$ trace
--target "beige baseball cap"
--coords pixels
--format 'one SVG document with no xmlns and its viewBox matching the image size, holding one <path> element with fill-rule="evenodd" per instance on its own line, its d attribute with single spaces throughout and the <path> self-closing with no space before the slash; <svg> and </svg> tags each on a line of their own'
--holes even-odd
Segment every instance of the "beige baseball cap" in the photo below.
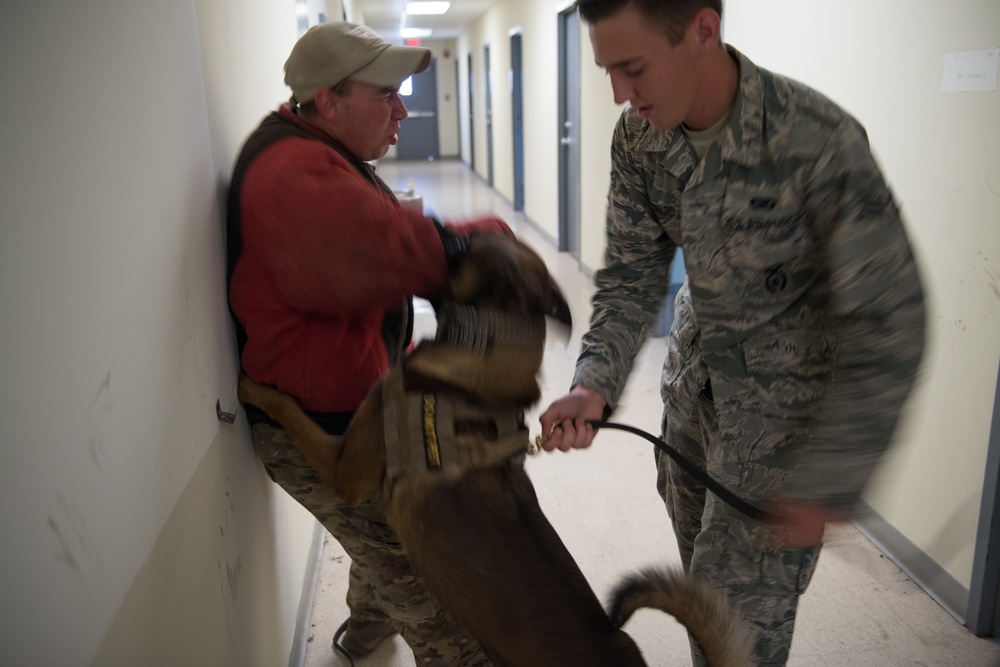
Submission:
<svg viewBox="0 0 1000 667">
<path fill-rule="evenodd" d="M 424 48 L 390 44 L 370 28 L 346 22 L 331 22 L 312 27 L 295 44 L 285 64 L 285 83 L 291 88 L 294 99 L 300 104 L 312 101 L 317 91 L 349 79 L 376 86 L 396 87 L 411 75 L 425 70 L 431 62 L 431 50 Z"/>
</svg>

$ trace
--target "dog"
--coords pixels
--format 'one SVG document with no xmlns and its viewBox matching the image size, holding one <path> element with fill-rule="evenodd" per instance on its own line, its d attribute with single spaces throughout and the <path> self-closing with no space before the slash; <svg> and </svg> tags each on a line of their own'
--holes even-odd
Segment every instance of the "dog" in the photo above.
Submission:
<svg viewBox="0 0 1000 667">
<path fill-rule="evenodd" d="M 452 265 L 447 290 L 434 305 L 438 323 L 436 338 L 420 342 L 401 364 L 372 389 L 341 438 L 328 435 L 301 410 L 292 397 L 240 375 L 239 399 L 260 408 L 284 427 L 318 474 L 350 504 L 383 490 L 388 496 L 387 522 L 394 529 L 414 567 L 443 608 L 465 625 L 497 667 L 645 666 L 639 647 L 620 627 L 640 607 L 656 608 L 675 616 L 698 642 L 710 667 L 742 667 L 750 662 L 745 636 L 724 595 L 675 569 L 648 570 L 626 577 L 613 593 L 610 611 L 606 612 L 573 558 L 542 511 L 523 464 L 529 443 L 523 413 L 541 398 L 537 378 L 544 350 L 546 317 L 571 327 L 569 306 L 539 256 L 521 242 L 504 235 L 484 234 L 471 237 Z"/>
</svg>

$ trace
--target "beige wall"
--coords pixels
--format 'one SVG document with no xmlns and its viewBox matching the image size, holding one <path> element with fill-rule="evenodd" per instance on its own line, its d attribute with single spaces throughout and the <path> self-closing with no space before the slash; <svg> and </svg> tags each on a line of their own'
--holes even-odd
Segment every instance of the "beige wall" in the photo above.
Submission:
<svg viewBox="0 0 1000 667">
<path fill-rule="evenodd" d="M 473 55 L 475 171 L 485 178 L 488 172 L 486 144 L 484 69 L 483 47 L 490 43 L 493 80 L 493 105 L 494 186 L 501 194 L 513 201 L 512 95 L 509 83 L 510 61 L 510 32 L 518 28 L 522 33 L 525 167 L 525 215 L 553 240 L 558 236 L 559 137 L 558 130 L 558 14 L 572 4 L 563 0 L 506 0 L 496 4 L 459 40 L 460 88 L 459 93 L 463 160 L 469 161 L 467 62 L 466 54 Z M 611 102 L 610 89 L 604 73 L 595 66 L 585 26 L 581 25 L 581 117 L 580 140 L 581 162 L 581 220 L 580 259 L 584 269 L 593 271 L 604 264 L 604 217 L 610 168 L 609 147 L 611 132 L 622 109 Z"/>
<path fill-rule="evenodd" d="M 457 41 L 452 39 L 442 39 L 440 40 L 424 40 L 421 45 L 431 49 L 435 60 L 435 65 L 438 105 L 439 156 L 443 158 L 454 158 L 460 156 L 458 113 L 458 93 L 456 69 L 457 49 Z"/>
<path fill-rule="evenodd" d="M 776 0 L 727 0 L 725 22 L 726 38 L 764 67 L 797 78 L 832 97 L 861 120 L 906 217 L 927 285 L 930 341 L 923 376 L 898 437 L 899 443 L 867 497 L 874 510 L 967 589 L 969 584 L 1000 351 L 1000 129 L 1000 91 L 947 93 L 940 90 L 944 53 L 1000 47 L 1000 4 L 993 0 L 962 0 L 950 3 Z M 526 146 L 526 214 L 554 239 L 557 233 L 557 12 L 569 3 L 555 1 L 503 0 L 492 7 L 459 42 L 461 118 L 467 117 L 465 54 L 472 52 L 475 83 L 475 171 L 486 176 L 482 46 L 492 44 L 495 186 L 505 197 L 513 197 L 509 91 L 506 85 L 509 62 L 508 30 L 519 25 L 524 34 Z M 603 265 L 605 200 L 608 185 L 610 135 L 621 109 L 613 105 L 607 77 L 595 65 L 585 25 L 581 41 L 582 265 L 590 271 Z M 468 131 L 462 122 L 463 159 L 468 160 Z"/>
<path fill-rule="evenodd" d="M 564 4 L 551 0 L 510 0 L 495 4 L 459 41 L 460 95 L 464 160 L 468 161 L 467 98 L 467 53 L 473 56 L 475 169 L 484 178 L 488 175 L 485 115 L 484 45 L 489 44 L 491 49 L 494 167 L 494 187 L 507 198 L 513 201 L 513 128 L 510 80 L 510 31 L 520 27 L 522 31 L 525 167 L 525 214 L 552 238 L 556 238 L 558 226 L 557 187 L 558 183 L 557 98 L 557 5 Z"/>
<path fill-rule="evenodd" d="M 223 425 L 215 418 L 216 399 L 227 411 L 235 408 L 236 361 L 224 290 L 222 197 L 237 149 L 256 123 L 289 94 L 282 83 L 282 64 L 296 36 L 295 2 L 194 1 L 135 3 L 96 1 L 5 4 L 0 43 L 0 85 L 5 93 L 0 156 L 0 365 L 4 370 L 0 416 L 7 438 L 2 473 L 4 547 L 0 552 L 4 663 L 23 665 L 278 665 L 287 664 L 315 521 L 268 481 L 252 455 L 246 424 Z"/>
</svg>

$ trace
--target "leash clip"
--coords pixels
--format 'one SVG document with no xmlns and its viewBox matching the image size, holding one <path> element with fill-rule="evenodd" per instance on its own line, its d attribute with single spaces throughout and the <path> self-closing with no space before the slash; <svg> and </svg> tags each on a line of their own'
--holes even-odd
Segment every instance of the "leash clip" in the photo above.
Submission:
<svg viewBox="0 0 1000 667">
<path fill-rule="evenodd" d="M 543 447 L 545 443 L 549 441 L 554 434 L 555 428 L 561 424 L 561 420 L 558 420 L 553 423 L 548 432 L 547 432 L 536 437 L 533 445 L 529 444 L 528 453 L 533 456 L 540 454 L 544 451 Z"/>
</svg>

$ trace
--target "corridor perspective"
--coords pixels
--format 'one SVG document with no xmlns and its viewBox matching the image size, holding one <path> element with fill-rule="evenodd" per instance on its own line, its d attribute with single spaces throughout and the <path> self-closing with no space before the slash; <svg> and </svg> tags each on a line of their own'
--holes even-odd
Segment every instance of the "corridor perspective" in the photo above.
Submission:
<svg viewBox="0 0 1000 667">
<path fill-rule="evenodd" d="M 830 527 L 817 573 L 802 601 L 789 667 L 887 667 L 891 666 L 990 667 L 1000 665 L 1000 647 L 990 639 L 976 637 L 945 611 L 850 524 Z M 650 565 L 676 565 L 680 562 L 667 514 L 656 491 L 652 446 L 631 434 L 610 431 L 599 434 L 591 449 L 529 458 L 525 466 L 535 485 L 543 510 L 578 562 L 600 599 L 605 600 L 621 574 Z M 582 334 L 587 325 L 593 284 L 570 255 L 561 253 L 501 196 L 460 161 L 417 162 L 382 160 L 377 172 L 394 190 L 405 190 L 411 178 L 427 210 L 448 219 L 490 210 L 511 223 L 518 237 L 540 254 L 559 283 L 571 307 L 575 327 L 568 343 L 550 334 L 541 378 L 542 400 L 527 420 L 533 436 L 539 432 L 537 413 L 568 389 Z M 331 646 L 332 633 L 347 616 L 345 597 L 349 561 L 338 543 L 326 536 L 306 645 L 305 667 L 325 667 L 348 664 Z M 622 403 L 612 419 L 658 434 L 660 417 L 659 377 L 666 348 L 664 338 L 651 338 L 637 361 Z M 691 664 L 686 635 L 679 624 L 659 612 L 642 610 L 626 626 L 651 666 Z M 413 656 L 398 636 L 356 663 L 360 667 L 406 667 L 414 665 Z M 418 307 L 415 340 L 434 335 L 433 311 Z"/>
<path fill-rule="evenodd" d="M 15 667 L 286 667 L 347 667 L 329 645 L 345 615 L 346 558 L 312 514 L 269 476 L 255 449 L 248 411 L 237 397 L 242 353 L 229 300 L 230 200 L 240 201 L 246 139 L 293 95 L 283 68 L 299 39 L 314 27 L 343 20 L 376 31 L 388 42 L 428 48 L 433 58 L 400 92 L 410 114 L 377 170 L 394 190 L 404 191 L 412 180 L 426 210 L 448 219 L 494 211 L 540 253 L 567 295 L 575 322 L 569 340 L 548 340 L 541 400 L 530 420 L 568 390 L 590 311 L 594 274 L 605 265 L 605 212 L 612 171 L 612 137 L 625 105 L 644 101 L 616 90 L 571 0 L 452 0 L 440 15 L 407 14 L 408 0 L 180 0 L 168 2 L 5 2 L 0 27 L 0 85 L 8 97 L 0 123 L 0 422 L 3 426 L 0 665 Z M 831 527 L 816 575 L 802 603 L 790 665 L 1000 667 L 1000 309 L 1000 1 L 722 0 L 718 35 L 755 68 L 802 83 L 858 120 L 903 218 L 925 293 L 925 348 L 920 375 L 856 523 Z M 610 430 L 585 451 L 534 457 L 525 462 L 544 509 L 603 601 L 619 577 L 636 567 L 680 564 L 670 522 L 655 489 L 652 444 L 626 433 Z M 658 434 L 663 336 L 647 341 L 615 420 Z M 685 632 L 662 613 L 642 612 L 626 625 L 653 667 L 690 664 Z M 783 179 L 778 198 L 749 196 L 780 224 L 799 219 L 799 182 Z M 413 665 L 404 644 L 398 638 L 358 662 L 358 667 Z M 785 112 L 758 115 L 778 124 L 726 136 L 786 141 L 801 133 L 780 129 Z M 345 211 L 339 204 L 316 208 L 338 237 L 328 245 L 343 250 Z M 337 275 L 316 291 L 341 316 L 338 289 L 350 283 Z M 738 255 L 757 261 L 772 255 L 746 250 L 740 236 L 719 235 Z M 838 266 L 883 243 L 845 245 Z M 720 207 L 744 191 L 738 187 L 696 201 Z M 434 331 L 433 313 L 422 304 L 417 337 Z M 741 170 L 769 154 L 756 150 L 726 169 Z M 312 200 L 296 195 L 297 178 L 281 189 L 292 205 Z M 322 268 L 345 266 L 309 243 Z M 358 275 L 378 274 L 390 262 L 378 260 Z M 878 306 L 868 291 L 856 291 L 857 301 Z M 826 172 L 831 161 L 816 160 L 807 169 Z"/>
</svg>

